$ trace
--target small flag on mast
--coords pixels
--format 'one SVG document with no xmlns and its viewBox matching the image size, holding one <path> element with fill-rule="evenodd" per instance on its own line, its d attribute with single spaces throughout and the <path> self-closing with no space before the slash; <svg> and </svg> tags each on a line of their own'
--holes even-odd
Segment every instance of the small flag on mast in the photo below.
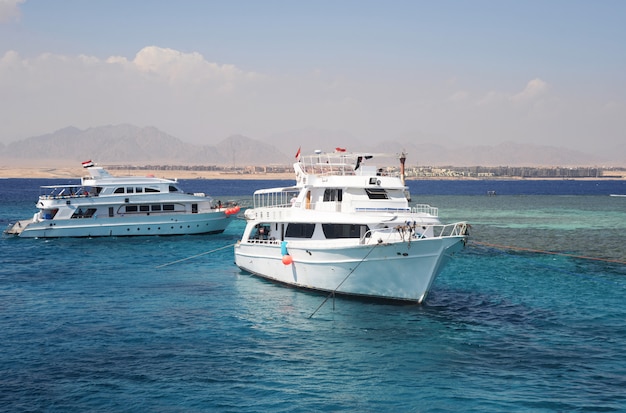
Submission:
<svg viewBox="0 0 626 413">
<path fill-rule="evenodd" d="M 295 156 L 296 160 L 298 160 L 299 162 L 301 153 L 301 148 L 300 146 Z"/>
<path fill-rule="evenodd" d="M 94 165 L 94 164 L 92 160 L 90 160 L 88 161 L 82 162 L 82 164 L 83 168 L 87 168 L 95 166 Z"/>
</svg>

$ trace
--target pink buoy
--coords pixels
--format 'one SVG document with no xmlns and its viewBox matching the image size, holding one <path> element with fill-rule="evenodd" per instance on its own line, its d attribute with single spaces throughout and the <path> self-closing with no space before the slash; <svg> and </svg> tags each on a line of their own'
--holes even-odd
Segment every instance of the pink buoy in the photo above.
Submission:
<svg viewBox="0 0 626 413">
<path fill-rule="evenodd" d="M 289 265 L 293 263 L 293 260 L 291 256 L 289 255 L 283 255 L 282 259 L 282 263 L 285 265 Z"/>
<path fill-rule="evenodd" d="M 225 214 L 228 215 L 232 215 L 237 213 L 240 211 L 240 207 L 238 206 L 234 206 L 236 207 L 229 208 L 225 210 Z"/>
</svg>

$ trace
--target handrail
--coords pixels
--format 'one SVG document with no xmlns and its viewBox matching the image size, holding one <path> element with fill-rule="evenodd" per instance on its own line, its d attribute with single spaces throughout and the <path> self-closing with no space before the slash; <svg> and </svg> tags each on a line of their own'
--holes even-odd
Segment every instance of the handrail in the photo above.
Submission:
<svg viewBox="0 0 626 413">
<path fill-rule="evenodd" d="M 466 222 L 455 222 L 457 223 L 443 224 L 420 225 L 418 233 L 415 226 L 407 225 L 400 225 L 392 227 L 375 229 L 370 229 L 360 238 L 359 243 L 364 244 L 368 243 L 367 239 L 372 240 L 374 234 L 386 235 L 387 241 L 398 234 L 404 239 L 407 234 L 407 240 L 418 239 L 437 239 L 462 236 L 469 236 L 469 224 Z M 426 236 L 425 234 L 430 232 L 431 229 L 433 236 Z M 375 242 L 379 242 L 380 238 Z"/>
<path fill-rule="evenodd" d="M 414 213 L 424 213 L 437 217 L 438 215 L 438 209 L 437 207 L 433 207 L 427 204 L 416 204 L 415 206 L 411 208 L 411 212 Z"/>
</svg>

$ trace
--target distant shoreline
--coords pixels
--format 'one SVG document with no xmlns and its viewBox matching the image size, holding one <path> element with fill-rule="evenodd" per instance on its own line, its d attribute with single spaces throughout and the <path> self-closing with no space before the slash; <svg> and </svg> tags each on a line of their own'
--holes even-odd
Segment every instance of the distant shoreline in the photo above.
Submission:
<svg viewBox="0 0 626 413">
<path fill-rule="evenodd" d="M 233 180 L 295 180 L 294 173 L 232 173 L 216 171 L 170 170 L 137 170 L 127 173 L 122 170 L 109 170 L 115 176 L 152 176 L 171 179 L 210 179 Z M 88 175 L 83 168 L 43 167 L 0 167 L 0 178 L 24 178 L 77 179 Z M 407 177 L 407 180 L 529 180 L 625 180 L 624 176 L 617 175 L 613 176 L 591 177 L 574 177 L 570 178 L 556 177 L 518 177 L 514 176 L 494 177 L 448 177 L 444 176 L 438 177 Z"/>
<path fill-rule="evenodd" d="M 293 173 L 261 173 L 251 174 L 229 173 L 214 171 L 172 170 L 151 170 L 145 169 L 132 171 L 129 173 L 122 170 L 108 170 L 114 176 L 152 176 L 170 179 L 216 179 L 235 180 L 252 179 L 256 180 L 269 179 L 295 179 Z M 0 167 L 0 178 L 40 178 L 63 179 L 78 179 L 89 174 L 82 168 L 47 168 L 23 167 L 25 168 L 12 167 L 6 168 Z"/>
</svg>

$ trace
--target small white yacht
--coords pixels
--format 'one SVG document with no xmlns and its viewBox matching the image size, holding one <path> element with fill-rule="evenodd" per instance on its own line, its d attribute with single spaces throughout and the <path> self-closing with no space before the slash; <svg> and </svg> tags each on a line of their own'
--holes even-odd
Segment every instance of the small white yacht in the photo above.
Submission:
<svg viewBox="0 0 626 413">
<path fill-rule="evenodd" d="M 340 148 L 335 152 L 326 154 L 318 151 L 306 160 L 300 159 L 300 150 L 295 165 L 296 186 L 257 190 L 254 194 L 254 206 L 244 213 L 247 223 L 242 238 L 234 247 L 235 263 L 241 269 L 261 277 L 295 287 L 339 294 L 381 299 L 398 300 L 421 303 L 427 295 L 436 277 L 453 254 L 463 248 L 468 237 L 469 225 L 465 222 L 442 224 L 438 218 L 438 209 L 427 205 L 410 205 L 408 191 L 404 181 L 404 153 L 400 157 L 400 173 L 385 173 L 383 169 L 368 165 L 373 155 L 347 153 Z"/>
<path fill-rule="evenodd" d="M 81 178 L 80 185 L 62 185 L 44 186 L 36 206 L 40 210 L 30 219 L 18 221 L 4 232 L 22 237 L 50 238 L 63 237 L 80 237 L 170 235 L 222 233 L 239 211 L 239 207 L 235 205 L 228 206 L 217 203 L 203 193 L 188 194 L 182 191 L 176 180 L 151 177 L 115 177 L 101 167 L 95 165 L 91 160 L 82 164 L 88 171 L 90 176 Z"/>
</svg>

